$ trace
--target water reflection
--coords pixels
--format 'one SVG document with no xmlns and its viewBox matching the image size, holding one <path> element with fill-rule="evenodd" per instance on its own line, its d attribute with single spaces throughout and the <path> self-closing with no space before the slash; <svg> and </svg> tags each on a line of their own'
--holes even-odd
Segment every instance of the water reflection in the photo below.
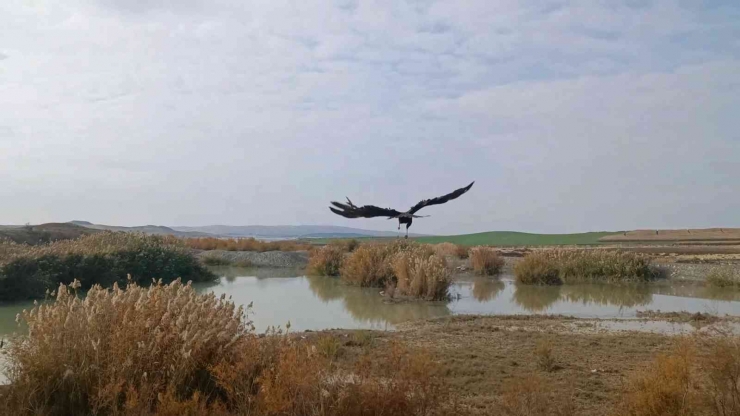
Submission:
<svg viewBox="0 0 740 416">
<path fill-rule="evenodd" d="M 560 291 L 560 295 L 561 299 L 571 302 L 578 302 L 584 304 L 611 305 L 625 307 L 645 306 L 652 302 L 652 291 L 648 285 L 631 285 L 597 284 L 589 284 L 587 285 L 571 285 L 563 286 Z"/>
<path fill-rule="evenodd" d="M 515 303 L 527 311 L 537 313 L 545 311 L 552 305 L 560 300 L 561 296 L 561 286 L 548 286 L 528 285 L 514 284 L 515 289 L 512 298 Z"/>
<path fill-rule="evenodd" d="M 254 312 L 251 316 L 259 332 L 270 326 L 284 326 L 290 321 L 293 330 L 337 328 L 358 328 L 391 329 L 401 322 L 460 314 L 558 314 L 592 318 L 635 317 L 638 310 L 680 311 L 740 315 L 740 291 L 671 282 L 647 285 L 584 284 L 542 287 L 515 284 L 510 275 L 501 279 L 479 278 L 454 283 L 450 289 L 452 300 L 448 302 L 389 302 L 378 293 L 379 289 L 361 288 L 344 285 L 337 278 L 319 277 L 303 277 L 301 270 L 227 267 L 215 267 L 211 269 L 222 277 L 217 282 L 195 284 L 196 291 L 230 295 L 236 303 L 245 305 L 254 302 Z M 22 332 L 15 323 L 16 313 L 34 306 L 31 302 L 0 305 L 0 339 L 15 331 Z"/>
<path fill-rule="evenodd" d="M 446 302 L 408 302 L 390 303 L 378 293 L 379 289 L 353 287 L 342 284 L 339 279 L 314 276 L 305 278 L 309 281 L 309 287 L 315 296 L 325 302 L 341 300 L 346 311 L 355 319 L 360 322 L 373 324 L 382 323 L 397 324 L 402 322 L 450 315 L 451 311 L 446 306 Z"/>
<path fill-rule="evenodd" d="M 484 302 L 489 301 L 496 297 L 505 287 L 504 283 L 498 279 L 493 279 L 481 277 L 476 277 L 474 281 L 473 280 L 472 294 L 475 299 L 480 302 Z"/>
</svg>

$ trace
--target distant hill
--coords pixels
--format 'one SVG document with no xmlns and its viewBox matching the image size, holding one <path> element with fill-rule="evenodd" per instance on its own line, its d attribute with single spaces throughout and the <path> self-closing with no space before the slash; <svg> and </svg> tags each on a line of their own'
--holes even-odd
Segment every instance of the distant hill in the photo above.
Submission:
<svg viewBox="0 0 740 416">
<path fill-rule="evenodd" d="M 115 226 L 96 224 L 91 223 L 87 221 L 72 221 L 68 224 L 72 224 L 90 229 L 111 231 L 134 232 L 140 232 L 152 235 L 172 235 L 180 237 L 201 237 L 214 236 L 209 234 L 200 232 L 186 232 L 175 230 L 169 227 L 152 225 L 127 227 L 121 226 Z"/>
<path fill-rule="evenodd" d="M 260 226 L 258 225 L 246 226 L 211 225 L 197 227 L 181 226 L 171 227 L 172 229 L 183 232 L 201 232 L 219 236 L 234 237 L 277 238 L 342 238 L 365 237 L 395 237 L 399 233 L 392 231 L 380 231 L 359 229 L 347 227 L 316 225 L 284 226 Z M 419 234 L 410 234 L 410 236 L 423 236 Z"/>
<path fill-rule="evenodd" d="M 702 242 L 725 241 L 740 241 L 740 228 L 709 228 L 705 229 L 675 229 L 653 230 L 638 230 L 616 233 L 611 234 L 600 239 L 603 242 Z"/>
<path fill-rule="evenodd" d="M 8 239 L 17 243 L 35 245 L 54 241 L 77 238 L 81 236 L 98 232 L 98 230 L 84 227 L 70 223 L 46 223 L 46 224 L 22 226 L 0 226 L 0 239 Z"/>
</svg>

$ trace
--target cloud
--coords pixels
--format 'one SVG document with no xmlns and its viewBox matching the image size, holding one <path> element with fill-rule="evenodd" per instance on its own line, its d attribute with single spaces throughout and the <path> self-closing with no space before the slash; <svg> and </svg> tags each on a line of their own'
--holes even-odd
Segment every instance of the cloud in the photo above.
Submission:
<svg viewBox="0 0 740 416">
<path fill-rule="evenodd" d="M 330 223 L 384 229 L 393 226 L 381 220 L 349 221 L 331 215 L 326 202 L 348 195 L 355 201 L 401 208 L 477 179 L 474 190 L 448 206 L 431 208 L 432 218 L 413 224 L 416 232 L 455 233 L 507 228 L 551 232 L 669 226 L 739 225 L 734 215 L 740 201 L 730 179 L 740 174 L 736 116 L 740 62 L 740 7 L 729 1 L 700 6 L 665 0 L 606 3 L 583 1 L 470 1 L 465 4 L 437 1 L 392 2 L 184 1 L 79 0 L 61 3 L 41 0 L 33 3 L 12 1 L 0 5 L 0 25 L 8 29 L 3 51 L 14 57 L 1 63 L 0 89 L 9 100 L 0 100 L 0 173 L 11 180 L 0 189 L 0 198 L 16 202 L 0 209 L 5 222 L 18 223 L 76 219 L 125 224 L 289 224 Z"/>
</svg>

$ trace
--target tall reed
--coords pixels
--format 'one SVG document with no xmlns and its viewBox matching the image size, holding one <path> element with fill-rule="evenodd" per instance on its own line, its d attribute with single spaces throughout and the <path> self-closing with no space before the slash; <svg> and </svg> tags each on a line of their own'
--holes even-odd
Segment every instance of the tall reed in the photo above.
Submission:
<svg viewBox="0 0 740 416">
<path fill-rule="evenodd" d="M 284 416 L 437 415 L 447 397 L 447 388 L 435 375 L 436 369 L 427 353 L 397 346 L 378 352 L 368 352 L 342 370 L 332 364 L 332 358 L 321 354 L 307 342 L 274 331 L 258 338 L 244 308 L 236 306 L 222 295 L 200 294 L 178 280 L 168 285 L 159 283 L 144 289 L 132 281 L 125 290 L 115 285 L 111 291 L 95 285 L 83 300 L 76 295 L 80 282 L 57 288 L 55 300 L 37 306 L 19 315 L 18 320 L 28 326 L 28 335 L 14 337 L 7 350 L 9 384 L 0 403 L 0 413 L 18 415 L 223 415 Z"/>
<path fill-rule="evenodd" d="M 557 284 L 581 281 L 608 281 L 612 282 L 639 281 L 650 281 L 658 276 L 657 271 L 651 267 L 651 259 L 647 256 L 636 253 L 596 249 L 592 250 L 580 250 L 553 249 L 533 252 L 525 257 L 513 268 L 518 282 L 529 284 Z"/>
<path fill-rule="evenodd" d="M 300 251 L 309 250 L 312 246 L 306 243 L 302 243 L 294 240 L 268 241 L 261 241 L 254 238 L 234 238 L 226 239 L 210 237 L 203 237 L 201 238 L 187 238 L 183 239 L 184 245 L 190 248 L 202 250 L 250 251 L 262 252 L 271 251 Z"/>
<path fill-rule="evenodd" d="M 324 276 L 339 276 L 342 265 L 349 247 L 339 244 L 328 244 L 328 245 L 318 248 L 313 249 L 310 253 L 309 261 L 307 267 L 308 272 L 313 275 Z"/>
<path fill-rule="evenodd" d="M 399 252 L 393 258 L 391 264 L 395 279 L 393 294 L 397 295 L 417 297 L 427 300 L 442 300 L 448 298 L 448 289 L 451 283 L 450 271 L 444 258 L 435 254 L 430 254 L 428 249 L 419 246 L 412 249 Z"/>
<path fill-rule="evenodd" d="M 478 274 L 492 276 L 500 273 L 505 263 L 503 259 L 494 248 L 478 246 L 480 247 L 475 247 L 469 250 L 470 263 L 473 270 Z"/>
</svg>

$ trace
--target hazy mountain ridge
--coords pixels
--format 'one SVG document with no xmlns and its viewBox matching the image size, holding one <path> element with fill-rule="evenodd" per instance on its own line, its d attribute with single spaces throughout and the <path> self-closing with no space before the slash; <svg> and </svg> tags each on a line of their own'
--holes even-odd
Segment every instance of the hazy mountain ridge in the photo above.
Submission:
<svg viewBox="0 0 740 416">
<path fill-rule="evenodd" d="M 398 235 L 398 232 L 390 231 L 382 231 L 359 229 L 349 227 L 322 225 L 273 226 L 252 225 L 248 226 L 211 225 L 198 227 L 188 226 L 173 226 L 172 229 L 183 232 L 201 232 L 214 235 L 236 237 L 292 238 L 296 238 L 359 237 L 393 237 Z M 410 234 L 410 236 L 421 236 L 421 234 Z"/>
<path fill-rule="evenodd" d="M 174 235 L 180 237 L 229 237 L 282 238 L 343 238 L 366 237 L 392 237 L 397 236 L 398 232 L 368 230 L 337 226 L 308 225 L 290 226 L 263 226 L 259 225 L 245 226 L 214 225 L 202 226 L 176 226 L 172 227 L 153 225 L 126 227 L 96 224 L 86 221 L 71 221 L 70 224 L 92 229 L 113 231 L 136 232 L 158 235 Z M 410 234 L 410 236 L 422 236 L 419 234 Z"/>
</svg>

